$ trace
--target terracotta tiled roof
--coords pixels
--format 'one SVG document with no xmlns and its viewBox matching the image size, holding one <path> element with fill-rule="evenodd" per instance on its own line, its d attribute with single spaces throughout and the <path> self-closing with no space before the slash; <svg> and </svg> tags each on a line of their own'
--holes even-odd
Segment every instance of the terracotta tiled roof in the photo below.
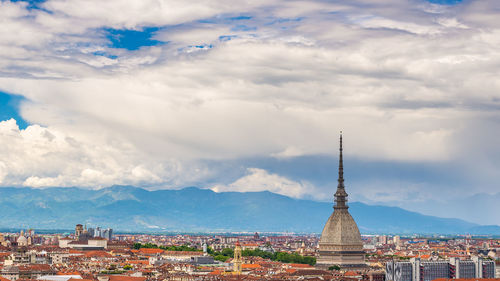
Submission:
<svg viewBox="0 0 500 281">
<path fill-rule="evenodd" d="M 291 263 L 293 264 L 289 264 L 290 267 L 295 268 L 314 268 L 313 266 L 306 264 L 297 264 Z"/>
<path fill-rule="evenodd" d="M 216 270 L 211 272 L 210 271 L 209 275 L 221 275 L 222 273 L 222 271 L 220 270 Z"/>
<path fill-rule="evenodd" d="M 348 277 L 357 276 L 361 275 L 353 271 L 348 271 L 344 273 L 344 276 Z"/>
<path fill-rule="evenodd" d="M 155 248 L 141 248 L 139 251 L 139 253 L 144 254 L 160 254 L 165 252 L 164 250 Z"/>
<path fill-rule="evenodd" d="M 144 277 L 136 277 L 121 275 L 110 275 L 109 277 L 109 281 L 144 281 L 148 278 Z"/>
<path fill-rule="evenodd" d="M 71 249 L 70 248 L 69 253 L 73 254 L 77 254 L 84 253 L 82 251 L 74 250 L 75 249 Z"/>
<path fill-rule="evenodd" d="M 112 255 L 104 251 L 88 251 L 90 252 L 86 252 L 85 255 L 87 257 L 112 257 Z"/>
<path fill-rule="evenodd" d="M 24 265 L 20 265 L 19 268 L 20 271 L 48 271 L 52 270 L 49 264 L 26 264 Z"/>
<path fill-rule="evenodd" d="M 257 264 L 242 264 L 242 269 L 254 269 L 261 268 L 261 265 Z"/>
</svg>

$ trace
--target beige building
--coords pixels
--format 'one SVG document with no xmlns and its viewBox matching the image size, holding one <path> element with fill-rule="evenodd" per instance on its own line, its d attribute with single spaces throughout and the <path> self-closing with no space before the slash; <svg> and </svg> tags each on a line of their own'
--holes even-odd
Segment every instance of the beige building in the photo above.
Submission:
<svg viewBox="0 0 500 281">
<path fill-rule="evenodd" d="M 74 241 L 74 240 L 68 237 L 63 237 L 65 238 L 62 238 L 58 240 L 59 246 L 61 248 L 66 248 L 70 247 L 68 245 L 69 243 Z"/>
<path fill-rule="evenodd" d="M 74 240 L 66 237 L 66 238 L 59 239 L 59 247 L 62 248 L 71 248 L 81 250 L 100 250 L 107 249 L 107 239 L 99 237 L 93 237 L 86 240 Z"/>
<path fill-rule="evenodd" d="M 366 267 L 364 256 L 363 245 L 360 233 L 356 223 L 348 211 L 347 200 L 348 195 L 345 190 L 343 175 L 342 136 L 341 134 L 340 139 L 339 174 L 337 190 L 335 194 L 335 201 L 334 210 L 325 225 L 319 243 L 319 255 L 317 259 L 317 265 L 326 268 L 330 266 L 337 265 L 343 268 L 357 268 Z"/>
</svg>

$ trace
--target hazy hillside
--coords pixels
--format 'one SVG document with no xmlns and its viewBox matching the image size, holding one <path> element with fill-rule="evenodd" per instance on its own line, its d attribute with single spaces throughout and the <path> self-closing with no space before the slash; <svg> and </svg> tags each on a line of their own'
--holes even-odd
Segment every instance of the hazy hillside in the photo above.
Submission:
<svg viewBox="0 0 500 281">
<path fill-rule="evenodd" d="M 77 223 L 87 223 L 121 230 L 140 231 L 148 230 L 169 231 L 260 231 L 321 232 L 323 225 L 332 211 L 332 204 L 305 200 L 299 200 L 268 192 L 251 192 L 247 193 L 231 192 L 216 193 L 208 190 L 191 187 L 180 190 L 166 190 L 152 191 L 126 186 L 116 186 L 97 190 L 89 190 L 77 188 L 54 188 L 42 189 L 20 188 L 0 188 L 0 227 L 29 227 L 50 229 L 63 228 L 70 229 Z M 394 207 L 374 206 L 353 202 L 349 207 L 362 232 L 367 233 L 383 232 L 390 233 L 471 233 L 500 234 L 500 226 L 482 226 L 456 219 L 449 219 L 427 216 Z"/>
</svg>

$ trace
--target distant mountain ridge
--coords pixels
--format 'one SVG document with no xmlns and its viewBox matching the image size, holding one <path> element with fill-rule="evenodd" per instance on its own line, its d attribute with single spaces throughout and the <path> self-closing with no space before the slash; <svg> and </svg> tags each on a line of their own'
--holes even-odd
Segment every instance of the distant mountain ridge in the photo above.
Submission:
<svg viewBox="0 0 500 281">
<path fill-rule="evenodd" d="M 332 211 L 332 203 L 328 203 L 296 199 L 269 192 L 225 192 L 217 193 L 210 190 L 191 187 L 178 190 L 162 190 L 152 191 L 130 186 L 113 186 L 97 190 L 77 188 L 48 188 L 44 189 L 24 188 L 0 188 L 0 227 L 18 228 L 63 229 L 72 229 L 76 223 L 87 223 L 91 225 L 98 225 L 124 231 L 221 231 L 313 232 L 318 234 Z M 424 215 L 395 207 L 374 206 L 352 201 L 349 205 L 351 213 L 355 219 L 362 233 L 389 233 L 500 234 L 500 226 L 483 226 L 458 219 L 450 219 Z"/>
</svg>

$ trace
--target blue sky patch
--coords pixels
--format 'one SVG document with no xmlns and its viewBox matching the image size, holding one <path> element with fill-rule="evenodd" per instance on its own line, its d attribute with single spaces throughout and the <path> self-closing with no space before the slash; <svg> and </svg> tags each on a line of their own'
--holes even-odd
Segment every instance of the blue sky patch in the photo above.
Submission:
<svg viewBox="0 0 500 281">
<path fill-rule="evenodd" d="M 238 25 L 234 26 L 231 30 L 232 31 L 256 31 L 257 29 L 256 27 L 252 27 L 245 25 Z"/>
<path fill-rule="evenodd" d="M 227 14 L 225 15 L 208 18 L 198 20 L 195 22 L 202 24 L 224 24 L 228 25 L 237 24 L 241 24 L 241 26 L 245 26 L 240 23 L 247 21 L 249 22 L 255 20 L 255 17 L 251 15 L 233 15 Z"/>
<path fill-rule="evenodd" d="M 4 121 L 13 118 L 17 121 L 18 126 L 22 129 L 24 129 L 30 124 L 19 115 L 19 111 L 20 103 L 26 100 L 24 97 L 16 95 L 11 95 L 0 91 L 0 121 Z"/>
<path fill-rule="evenodd" d="M 202 45 L 198 45 L 194 46 L 195 48 L 204 49 L 209 49 L 213 48 L 213 45 L 211 44 L 204 44 Z"/>
<path fill-rule="evenodd" d="M 457 4 L 463 1 L 461 0 L 427 0 L 431 3 L 445 5 L 452 5 Z"/>
<path fill-rule="evenodd" d="M 109 54 L 105 52 L 101 51 L 98 51 L 91 53 L 96 56 L 101 56 L 106 57 L 112 59 L 117 59 L 118 57 L 119 56 Z"/>
<path fill-rule="evenodd" d="M 47 12 L 49 12 L 41 7 L 41 5 L 47 0 L 9 0 L 12 2 L 23 2 L 28 3 L 27 7 L 25 7 L 29 10 L 35 9 L 39 10 L 43 10 Z"/>
<path fill-rule="evenodd" d="M 274 19 L 270 22 L 265 25 L 270 25 L 282 23 L 299 22 L 303 20 L 305 18 L 301 17 L 296 17 L 298 18 L 276 18 Z"/>
<path fill-rule="evenodd" d="M 233 40 L 231 39 L 238 37 L 235 35 L 221 35 L 223 36 L 219 36 L 219 41 L 225 42 L 223 41 L 228 41 Z"/>
<path fill-rule="evenodd" d="M 163 44 L 163 42 L 156 40 L 151 39 L 154 35 L 159 29 L 158 27 L 148 27 L 141 30 L 115 29 L 105 29 L 106 33 L 106 37 L 110 42 L 110 47 L 114 48 L 118 48 L 130 50 L 137 50 L 145 46 L 154 46 Z"/>
<path fill-rule="evenodd" d="M 250 16 L 246 16 L 242 15 L 240 16 L 228 18 L 231 20 L 249 20 L 253 18 Z"/>
</svg>

